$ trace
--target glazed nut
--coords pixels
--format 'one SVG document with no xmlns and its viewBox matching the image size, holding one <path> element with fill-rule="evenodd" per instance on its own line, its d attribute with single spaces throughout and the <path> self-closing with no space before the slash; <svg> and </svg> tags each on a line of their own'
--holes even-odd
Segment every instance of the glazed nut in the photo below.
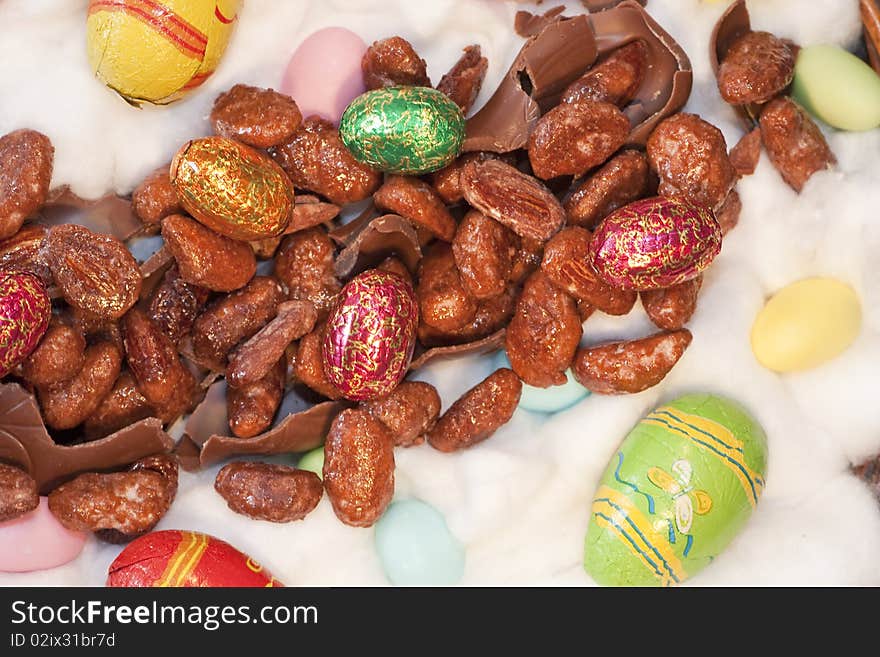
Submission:
<svg viewBox="0 0 880 657">
<path fill-rule="evenodd" d="M 83 426 L 85 437 L 89 440 L 97 439 L 110 434 L 143 419 L 153 416 L 155 411 L 138 388 L 135 380 L 131 373 L 126 371 L 121 373 L 111 391 L 103 400 L 96 410 L 86 420 Z"/>
<path fill-rule="evenodd" d="M 284 239 L 275 258 L 274 273 L 288 290 L 288 298 L 310 302 L 318 312 L 318 317 L 325 318 L 341 288 L 334 271 L 334 262 L 335 246 L 324 229 L 315 227 L 292 234 Z"/>
<path fill-rule="evenodd" d="M 39 501 L 39 497 L 36 482 L 29 474 L 17 467 L 0 462 L 0 522 L 5 522 L 23 515 L 37 508 Z"/>
<path fill-rule="evenodd" d="M 625 143 L 630 127 L 628 119 L 617 107 L 609 103 L 590 101 L 573 103 L 561 103 L 542 116 L 538 121 L 529 138 L 528 153 L 534 174 L 539 178 L 546 180 L 565 175 L 579 176 L 604 162 Z"/>
<path fill-rule="evenodd" d="M 767 32 L 759 31 L 750 31 L 737 38 L 730 46 L 718 69 L 717 82 L 721 97 L 730 104 L 741 105 L 756 103 L 765 103 L 784 91 L 792 81 L 794 75 L 795 57 L 790 47 L 781 39 Z"/>
<path fill-rule="evenodd" d="M 513 369 L 522 380 L 532 386 L 545 387 L 564 384 L 566 380 L 565 371 L 569 367 L 582 334 L 582 325 L 575 300 L 555 285 L 541 270 L 531 275 L 525 284 L 506 334 L 506 350 Z"/>
<path fill-rule="evenodd" d="M 419 57 L 410 43 L 401 37 L 394 36 L 373 43 L 366 51 L 362 59 L 361 67 L 365 86 L 368 90 L 394 86 L 431 86 L 427 73 L 427 66 L 425 61 Z"/>
<path fill-rule="evenodd" d="M 516 237 L 508 228 L 476 211 L 469 211 L 459 224 L 452 243 L 452 249 L 461 280 L 468 293 L 474 298 L 480 300 L 495 297 L 504 291 L 512 268 Z"/>
<path fill-rule="evenodd" d="M 53 490 L 48 497 L 49 509 L 63 526 L 73 531 L 87 531 L 98 532 L 109 529 L 115 538 L 130 540 L 152 529 L 167 512 L 176 496 L 178 480 L 178 468 L 176 460 L 172 456 L 161 455 L 144 458 L 133 464 L 128 471 L 108 474 L 89 473 L 83 474 Z"/>
<path fill-rule="evenodd" d="M 424 435 L 435 425 L 441 406 L 441 401 L 436 389 L 429 383 L 404 381 L 386 397 L 361 403 L 360 407 L 366 410 L 390 430 L 395 446 L 410 447 L 424 442 Z"/>
<path fill-rule="evenodd" d="M 181 208 L 177 194 L 170 182 L 170 163 L 155 170 L 136 188 L 132 194 L 131 208 L 133 212 L 144 224 L 154 226 L 159 224 L 163 218 L 169 215 L 181 212 Z"/>
<path fill-rule="evenodd" d="M 269 152 L 287 174 L 297 188 L 311 191 L 325 197 L 335 204 L 342 205 L 366 199 L 378 188 L 382 181 L 382 174 L 354 159 L 342 142 L 337 129 L 333 124 L 316 116 L 306 119 L 291 138 Z"/>
<path fill-rule="evenodd" d="M 464 287 L 456 265 L 452 247 L 444 242 L 437 242 L 429 249 L 420 262 L 418 275 L 419 281 L 416 292 L 419 301 L 420 321 L 442 332 L 450 332 L 464 327 L 476 318 L 477 304 Z"/>
<path fill-rule="evenodd" d="M 496 159 L 489 159 L 482 162 L 470 161 L 463 168 L 460 176 L 463 195 L 469 204 L 487 216 L 505 225 L 519 236 L 543 243 L 562 228 L 565 222 L 565 213 L 560 203 L 550 190 L 535 178 L 521 172 L 513 166 Z"/>
<path fill-rule="evenodd" d="M 276 361 L 266 374 L 256 381 L 237 387 L 229 387 L 226 394 L 227 410 L 227 419 L 231 432 L 239 438 L 250 438 L 256 436 L 270 428 L 283 398 L 287 368 L 287 361 L 283 357 Z"/>
<path fill-rule="evenodd" d="M 669 331 L 674 331 L 680 329 L 689 321 L 696 309 L 698 294 L 702 284 L 702 275 L 693 279 L 667 289 L 644 291 L 640 293 L 643 306 L 651 321 L 659 328 Z"/>
<path fill-rule="evenodd" d="M 288 466 L 254 462 L 234 462 L 226 465 L 218 473 L 213 487 L 223 497 L 230 509 L 236 513 L 255 519 L 279 523 L 301 520 L 316 507 L 323 495 L 323 483 L 315 472 L 301 470 Z"/>
<path fill-rule="evenodd" d="M 324 369 L 324 361 L 322 355 L 322 347 L 326 327 L 322 324 L 302 338 L 299 343 L 294 366 L 294 378 L 314 391 L 331 400 L 339 400 L 343 395 L 329 380 Z"/>
<path fill-rule="evenodd" d="M 601 62 L 592 67 L 587 73 L 570 84 L 562 94 L 561 103 L 573 103 L 587 101 L 605 102 L 620 107 L 627 105 L 635 96 L 644 80 L 648 67 L 648 51 L 644 41 L 638 40 L 614 50 Z"/>
<path fill-rule="evenodd" d="M 760 158 L 761 144 L 761 133 L 760 128 L 755 128 L 743 136 L 731 150 L 729 155 L 731 163 L 739 177 L 753 174 L 758 164 Z"/>
<path fill-rule="evenodd" d="M 85 337 L 75 328 L 57 322 L 47 330 L 37 347 L 22 364 L 22 378 L 35 386 L 46 386 L 67 380 L 75 376 L 82 369 L 86 344 Z"/>
<path fill-rule="evenodd" d="M 187 283 L 213 291 L 228 292 L 241 288 L 252 278 L 256 271 L 256 259 L 253 250 L 248 243 L 231 239 L 216 232 L 196 221 L 180 214 L 173 214 L 162 219 L 161 233 L 166 246 L 173 255 L 178 267 L 180 278 Z"/>
<path fill-rule="evenodd" d="M 445 94 L 461 108 L 463 114 L 467 114 L 472 107 L 479 93 L 488 68 L 488 61 L 481 53 L 481 49 L 479 45 L 466 46 L 463 54 L 447 74 L 442 77 L 436 88 Z"/>
<path fill-rule="evenodd" d="M 435 236 L 447 242 L 451 242 L 456 232 L 456 222 L 447 209 L 443 201 L 428 184 L 414 177 L 395 175 L 387 177 L 385 182 L 374 195 L 373 199 L 377 207 L 399 215 L 407 219 L 417 227 L 425 228 Z"/>
<path fill-rule="evenodd" d="M 383 423 L 373 417 L 367 410 L 349 409 L 341 412 L 334 420 L 324 446 L 323 483 L 336 515 L 344 524 L 367 528 L 376 522 L 390 503 L 394 490 L 394 445 L 391 433 Z"/>
<path fill-rule="evenodd" d="M 216 98 L 210 116 L 210 120 L 216 134 L 237 140 L 257 148 L 269 148 L 290 139 L 302 121 L 302 115 L 294 100 L 288 96 L 275 91 L 241 84 L 237 84 Z"/>
<path fill-rule="evenodd" d="M 518 405 L 522 389 L 522 382 L 511 369 L 499 369 L 460 397 L 439 419 L 427 436 L 429 444 L 439 451 L 450 452 L 470 447 L 487 439 L 510 420 Z"/>
<path fill-rule="evenodd" d="M 418 337 L 421 344 L 428 347 L 461 344 L 475 341 L 490 336 L 506 326 L 513 315 L 515 307 L 517 288 L 510 284 L 502 293 L 494 297 L 478 301 L 474 318 L 471 322 L 451 331 L 442 331 L 422 322 L 419 326 Z"/>
<path fill-rule="evenodd" d="M 677 363 L 692 340 L 692 335 L 686 328 L 671 332 L 661 333 L 637 340 L 614 342 L 589 348 L 579 349 L 572 364 L 572 369 L 575 379 L 592 392 L 602 394 L 618 394 L 637 393 L 657 385 Z"/>
<path fill-rule="evenodd" d="M 621 207 L 644 196 L 649 195 L 651 178 L 647 159 L 643 153 L 633 150 L 626 150 L 617 155 L 584 181 L 564 204 L 569 223 L 591 229 L 595 228 L 604 217 Z"/>
<path fill-rule="evenodd" d="M 65 224 L 51 228 L 46 241 L 50 268 L 55 281 L 60 288 L 66 301 L 75 308 L 94 317 L 109 320 L 120 318 L 138 299 L 141 289 L 141 273 L 135 260 L 123 243 L 114 237 L 95 233 L 79 225 Z"/>
<path fill-rule="evenodd" d="M 7 134 L 0 138 L 0 239 L 6 239 L 18 232 L 24 221 L 41 207 L 47 200 L 53 169 L 54 149 L 48 137 L 34 130 L 21 129 Z"/>
<path fill-rule="evenodd" d="M 252 384 L 265 377 L 273 366 L 283 355 L 288 345 L 313 329 L 317 319 L 317 315 L 314 306 L 307 301 L 294 300 L 281 303 L 278 307 L 277 316 L 233 353 L 226 371 L 227 382 L 232 386 L 238 387 Z"/>
<path fill-rule="evenodd" d="M 207 289 L 188 283 L 181 278 L 177 266 L 172 266 L 163 276 L 162 282 L 158 285 L 151 295 L 148 313 L 150 318 L 167 337 L 176 345 L 181 338 L 190 333 L 194 320 L 208 299 L 210 293 Z"/>
<path fill-rule="evenodd" d="M 45 239 L 49 230 L 43 225 L 32 223 L 27 223 L 13 235 L 0 243 L 0 269 L 7 271 L 29 272 L 34 274 L 48 287 L 54 283 L 44 247 Z"/>
</svg>

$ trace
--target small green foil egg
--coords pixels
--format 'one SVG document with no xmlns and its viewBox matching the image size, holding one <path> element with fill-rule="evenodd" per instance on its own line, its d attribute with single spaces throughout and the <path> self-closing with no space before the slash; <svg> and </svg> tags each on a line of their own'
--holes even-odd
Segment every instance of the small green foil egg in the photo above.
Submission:
<svg viewBox="0 0 880 657">
<path fill-rule="evenodd" d="M 739 404 L 711 394 L 688 394 L 652 411 L 628 434 L 603 475 L 591 507 L 585 543 L 584 568 L 600 586 L 674 586 L 699 572 L 724 550 L 746 523 L 763 491 L 767 456 L 766 438 L 762 428 Z"/>
<path fill-rule="evenodd" d="M 341 119 L 339 129 L 342 141 L 356 159 L 374 168 L 385 172 L 418 175 L 441 169 L 457 157 L 461 148 L 465 131 L 465 120 L 460 108 L 443 93 L 427 87 L 402 86 L 371 90 L 361 95 L 349 104 Z"/>
</svg>

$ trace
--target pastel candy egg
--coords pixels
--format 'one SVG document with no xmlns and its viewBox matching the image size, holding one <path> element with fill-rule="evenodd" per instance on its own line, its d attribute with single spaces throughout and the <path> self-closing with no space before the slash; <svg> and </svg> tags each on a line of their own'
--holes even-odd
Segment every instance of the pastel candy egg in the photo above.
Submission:
<svg viewBox="0 0 880 657">
<path fill-rule="evenodd" d="M 588 256 L 590 264 L 602 279 L 611 286 L 622 289 L 647 290 L 668 288 L 696 277 L 709 266 L 721 248 L 721 229 L 711 210 L 685 200 L 662 197 L 655 197 L 637 201 L 622 207 L 604 219 L 594 233 Z"/>
<path fill-rule="evenodd" d="M 829 45 L 815 45 L 800 49 L 798 54 L 792 88 L 793 97 L 812 114 L 831 126 L 844 130 L 859 131 L 869 130 L 880 126 L 880 76 L 867 64 L 856 56 L 841 48 Z"/>
<path fill-rule="evenodd" d="M 789 372 L 813 368 L 843 353 L 856 339 L 860 333 L 862 317 L 860 301 L 854 290 L 846 284 L 833 278 L 809 278 L 790 284 L 773 295 L 756 317 L 751 333 L 751 345 L 756 358 L 764 367 L 779 372 Z"/>
<path fill-rule="evenodd" d="M 149 103 L 166 104 L 178 99 L 199 86 L 212 74 L 225 50 L 236 21 L 240 0 L 90 0 L 86 27 L 88 59 L 95 74 L 102 82 L 132 104 Z"/>
<path fill-rule="evenodd" d="M 279 587 L 284 586 L 258 563 L 226 542 L 209 535 L 191 531 L 175 530 L 153 531 L 136 539 L 127 545 L 108 568 L 107 587 Z"/>
<path fill-rule="evenodd" d="M 342 27 L 331 27 L 316 31 L 304 40 L 294 52 L 285 71 L 280 90 L 294 99 L 304 116 L 319 115 L 337 125 L 344 110 L 351 101 L 365 91 L 361 66 L 361 61 L 367 48 L 363 40 L 355 33 Z"/>
<path fill-rule="evenodd" d="M 49 511 L 47 497 L 40 497 L 39 506 L 32 511 L 15 519 L 0 523 L 0 572 L 25 572 L 50 569 L 68 563 L 79 555 L 87 539 L 87 533 L 71 531 L 63 527 Z"/>
<path fill-rule="evenodd" d="M 620 586 L 669 586 L 679 584 L 703 569 L 726 548 L 750 517 L 763 491 L 767 454 L 766 436 L 758 423 L 738 404 L 713 394 L 691 394 L 677 399 L 652 411 L 628 434 L 606 469 L 592 502 L 585 541 L 584 568 L 599 585 Z"/>
<path fill-rule="evenodd" d="M 374 168 L 388 172 L 418 175 L 442 168 L 451 162 L 459 153 L 464 138 L 465 122 L 461 109 L 443 93 L 426 87 L 390 87 L 369 91 L 355 99 L 344 112 L 340 124 L 340 135 L 345 145 L 356 159 Z"/>
<path fill-rule="evenodd" d="M 404 377 L 411 361 L 418 322 L 418 303 L 411 287 L 400 275 L 378 270 L 369 270 L 357 276 L 344 286 L 328 317 L 322 351 L 325 372 L 330 380 L 348 400 L 359 401 L 381 397 L 392 391 Z"/>
<path fill-rule="evenodd" d="M 300 459 L 296 467 L 299 469 L 313 472 L 323 479 L 324 449 L 322 446 L 305 453 Z"/>
<path fill-rule="evenodd" d="M 181 148 L 175 156 L 170 167 L 170 179 L 182 206 L 198 221 L 217 232 L 236 240 L 256 240 L 280 235 L 290 222 L 294 205 L 294 187 L 286 174 L 271 158 L 256 150 L 233 140 L 215 136 L 190 141 Z"/>
<path fill-rule="evenodd" d="M 44 286 L 37 277 L 29 273 L 19 272 L 17 273 L 0 273 L 0 377 L 5 376 L 33 351 L 46 331 L 51 314 L 51 303 Z"/>
<path fill-rule="evenodd" d="M 450 531 L 444 518 L 435 508 L 419 500 L 411 499 L 392 503 L 377 523 L 375 529 L 375 544 L 385 575 L 392 584 L 399 586 L 449 586 L 459 582 L 464 572 L 465 558 L 465 549 Z"/>
<path fill-rule="evenodd" d="M 565 372 L 567 381 L 564 385 L 541 388 L 523 384 L 519 403 L 519 407 L 531 412 L 551 414 L 568 409 L 592 393 L 575 380 L 570 369 Z M 505 351 L 500 350 L 495 357 L 494 361 L 497 368 L 512 368 Z"/>
</svg>

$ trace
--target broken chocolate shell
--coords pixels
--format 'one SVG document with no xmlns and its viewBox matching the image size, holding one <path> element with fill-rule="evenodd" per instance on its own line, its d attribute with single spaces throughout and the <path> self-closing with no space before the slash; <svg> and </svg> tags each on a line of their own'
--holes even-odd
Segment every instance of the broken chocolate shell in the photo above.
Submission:
<svg viewBox="0 0 880 657">
<path fill-rule="evenodd" d="M 715 25 L 710 37 L 709 54 L 711 66 L 717 80 L 720 65 L 732 44 L 741 36 L 751 31 L 750 17 L 745 0 L 735 0 L 719 19 Z M 732 105 L 747 132 L 756 127 L 762 106 L 758 104 L 749 104 L 745 105 Z"/>
<path fill-rule="evenodd" d="M 870 64 L 875 71 L 880 75 L 880 6 L 878 6 L 877 0 L 860 0 L 860 13 L 863 26 L 864 38 Z"/>
<path fill-rule="evenodd" d="M 411 272 L 415 272 L 422 255 L 418 233 L 410 222 L 402 217 L 392 214 L 387 214 L 370 219 L 359 218 L 337 230 L 330 233 L 330 237 L 336 241 L 345 245 L 335 260 L 334 270 L 338 277 L 343 278 L 377 264 L 390 255 L 396 255 Z M 356 222 L 359 224 L 352 230 L 351 225 Z"/>
<path fill-rule="evenodd" d="M 141 420 L 102 439 L 68 446 L 56 444 L 49 435 L 44 424 L 35 398 L 19 384 L 0 384 L 0 457 L 24 468 L 36 481 L 41 493 L 45 494 L 60 483 L 84 472 L 97 472 L 122 468 L 145 456 L 170 452 L 174 445 L 173 439 L 162 429 L 162 423 L 156 418 Z"/>
<path fill-rule="evenodd" d="M 50 191 L 47 201 L 38 214 L 40 223 L 50 226 L 73 223 L 84 226 L 93 232 L 111 235 L 122 241 L 145 233 L 145 225 L 132 213 L 130 200 L 114 195 L 109 195 L 93 200 L 84 199 L 73 193 L 66 185 Z"/>
<path fill-rule="evenodd" d="M 879 455 L 851 469 L 854 475 L 866 483 L 880 502 L 880 455 Z"/>
<path fill-rule="evenodd" d="M 506 329 L 501 329 L 486 337 L 475 341 L 454 345 L 435 347 L 419 352 L 419 346 L 410 365 L 410 370 L 416 370 L 426 365 L 430 362 L 438 360 L 445 360 L 463 356 L 483 354 L 493 352 L 503 347 L 505 341 Z"/>
</svg>

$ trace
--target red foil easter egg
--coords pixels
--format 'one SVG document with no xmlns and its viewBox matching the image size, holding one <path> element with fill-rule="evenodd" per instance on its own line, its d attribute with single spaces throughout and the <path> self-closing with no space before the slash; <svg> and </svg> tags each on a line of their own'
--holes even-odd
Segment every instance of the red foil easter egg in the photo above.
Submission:
<svg viewBox="0 0 880 657">
<path fill-rule="evenodd" d="M 412 358 L 418 322 L 418 304 L 412 288 L 400 275 L 378 270 L 369 270 L 357 276 L 344 286 L 328 318 L 322 353 L 326 375 L 346 398 L 355 401 L 379 398 L 391 392 L 404 377 Z"/>
<path fill-rule="evenodd" d="M 51 314 L 51 303 L 45 288 L 41 281 L 33 274 L 22 272 L 9 273 L 5 272 L 0 275 L 0 377 L 5 376 L 33 351 L 46 331 Z"/>
<path fill-rule="evenodd" d="M 641 290 L 664 289 L 695 278 L 706 269 L 721 249 L 721 229 L 712 211 L 706 207 L 683 200 L 663 197 L 655 197 L 637 201 L 622 207 L 604 219 L 595 232 L 590 245 L 589 262 L 599 276 L 608 284 L 618 289 Z"/>
<path fill-rule="evenodd" d="M 151 532 L 132 541 L 110 565 L 106 585 L 112 587 L 279 587 L 284 586 L 259 564 L 226 542 L 209 535 L 191 531 L 173 530 Z"/>
</svg>

